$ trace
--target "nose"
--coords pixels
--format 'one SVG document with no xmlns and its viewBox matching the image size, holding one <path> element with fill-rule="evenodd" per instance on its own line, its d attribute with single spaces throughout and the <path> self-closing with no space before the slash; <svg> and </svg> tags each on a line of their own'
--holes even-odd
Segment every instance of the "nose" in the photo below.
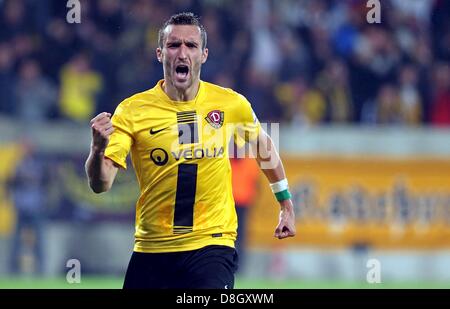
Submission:
<svg viewBox="0 0 450 309">
<path fill-rule="evenodd" d="M 179 60 L 186 60 L 187 58 L 187 48 L 184 44 L 180 44 L 182 45 L 180 46 L 178 56 Z"/>
</svg>

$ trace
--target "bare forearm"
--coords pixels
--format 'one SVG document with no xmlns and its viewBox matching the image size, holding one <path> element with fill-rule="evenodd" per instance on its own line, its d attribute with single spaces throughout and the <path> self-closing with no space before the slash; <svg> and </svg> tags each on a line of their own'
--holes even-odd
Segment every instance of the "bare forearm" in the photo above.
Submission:
<svg viewBox="0 0 450 309">
<path fill-rule="evenodd" d="M 258 149 L 256 159 L 258 164 L 270 183 L 274 183 L 283 179 L 286 177 L 283 165 L 279 155 L 270 137 L 266 135 L 260 138 L 257 145 Z"/>
<path fill-rule="evenodd" d="M 113 161 L 105 157 L 104 154 L 106 148 L 109 142 L 109 137 L 114 130 L 111 120 L 111 114 L 103 112 L 99 114 L 91 120 L 92 135 L 91 148 L 90 153 L 86 161 L 85 168 L 88 179 L 89 185 L 94 192 L 97 193 L 108 191 L 111 187 L 117 172 L 118 168 L 114 165 Z"/>
<path fill-rule="evenodd" d="M 270 183 L 274 183 L 283 179 L 286 178 L 286 177 L 283 165 L 278 154 L 276 154 L 276 157 L 272 159 L 275 163 L 275 167 L 273 168 L 263 168 L 262 162 L 258 160 L 258 164 L 260 165 L 261 169 Z"/>
<path fill-rule="evenodd" d="M 91 149 L 90 153 L 85 165 L 85 168 L 89 183 L 91 188 L 95 193 L 99 193 L 107 191 L 110 189 L 112 184 L 111 179 L 111 169 L 108 165 L 105 158 L 103 153 Z"/>
<path fill-rule="evenodd" d="M 261 167 L 262 166 L 264 161 L 257 159 L 258 163 L 269 182 L 270 184 L 275 183 L 286 178 L 286 176 L 284 168 L 281 160 L 278 153 L 274 151 L 272 159 L 274 167 L 272 168 L 265 168 L 265 169 Z M 283 209 L 287 207 L 289 208 L 293 208 L 292 201 L 290 199 L 279 202 L 281 207 Z M 273 143 L 272 146 L 273 148 Z"/>
<path fill-rule="evenodd" d="M 262 131 L 259 137 L 257 145 L 258 146 L 257 161 L 261 169 L 271 184 L 272 189 L 280 205 L 279 223 L 276 228 L 274 236 L 280 239 L 295 236 L 296 232 L 295 223 L 295 216 L 294 207 L 288 189 L 288 185 L 284 168 L 279 155 L 270 137 L 263 131 Z"/>
</svg>

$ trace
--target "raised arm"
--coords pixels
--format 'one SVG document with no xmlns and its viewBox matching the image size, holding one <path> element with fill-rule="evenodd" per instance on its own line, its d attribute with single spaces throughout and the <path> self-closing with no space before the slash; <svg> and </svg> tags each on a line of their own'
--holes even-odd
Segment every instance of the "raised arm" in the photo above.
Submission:
<svg viewBox="0 0 450 309">
<path fill-rule="evenodd" d="M 111 187 L 113 183 L 118 170 L 118 168 L 113 161 L 105 157 L 104 153 L 109 141 L 110 136 L 114 130 L 111 120 L 111 113 L 101 113 L 91 120 L 92 136 L 90 152 L 85 164 L 85 168 L 89 183 L 89 185 L 95 193 L 100 193 L 108 191 Z"/>
<path fill-rule="evenodd" d="M 262 128 L 261 130 L 256 143 L 253 145 L 257 147 L 256 159 L 261 169 L 269 181 L 278 201 L 280 205 L 279 221 L 275 231 L 274 236 L 280 239 L 295 236 L 296 232 L 295 225 L 295 217 L 293 204 L 287 189 L 287 180 L 282 162 L 272 140 Z"/>
</svg>

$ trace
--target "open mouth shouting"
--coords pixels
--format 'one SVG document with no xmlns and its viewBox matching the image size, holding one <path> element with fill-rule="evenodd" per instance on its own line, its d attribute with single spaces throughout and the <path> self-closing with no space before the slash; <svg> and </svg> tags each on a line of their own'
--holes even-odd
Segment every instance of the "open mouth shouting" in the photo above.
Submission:
<svg viewBox="0 0 450 309">
<path fill-rule="evenodd" d="M 175 69 L 176 77 L 177 81 L 182 82 L 186 81 L 188 78 L 189 71 L 189 67 L 187 65 L 183 64 L 178 64 Z"/>
</svg>

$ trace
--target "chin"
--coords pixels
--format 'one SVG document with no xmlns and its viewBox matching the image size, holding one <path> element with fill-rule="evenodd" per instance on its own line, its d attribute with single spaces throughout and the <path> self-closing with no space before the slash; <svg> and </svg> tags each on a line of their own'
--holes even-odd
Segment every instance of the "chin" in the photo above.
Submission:
<svg viewBox="0 0 450 309">
<path fill-rule="evenodd" d="M 174 81 L 174 85 L 177 89 L 181 90 L 185 90 L 189 88 L 190 87 L 192 83 L 191 84 L 191 80 L 188 79 L 188 80 L 181 82 L 178 81 Z"/>
</svg>

